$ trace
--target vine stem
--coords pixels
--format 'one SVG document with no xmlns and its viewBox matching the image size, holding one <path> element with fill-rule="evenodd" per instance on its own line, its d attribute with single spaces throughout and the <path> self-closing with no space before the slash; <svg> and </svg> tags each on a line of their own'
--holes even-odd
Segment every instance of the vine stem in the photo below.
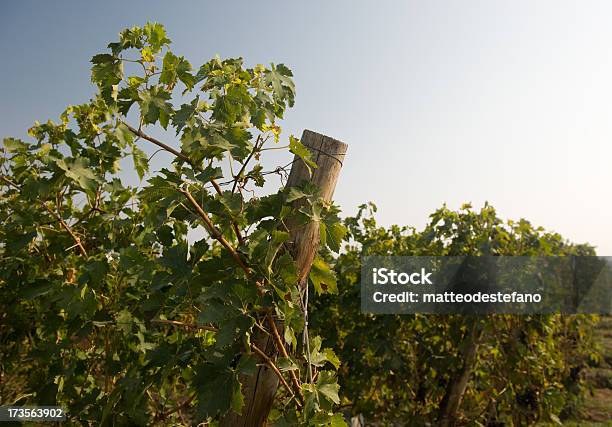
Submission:
<svg viewBox="0 0 612 427">
<path fill-rule="evenodd" d="M 232 187 L 232 193 L 234 193 L 236 189 L 239 180 L 242 174 L 245 170 L 248 164 L 256 152 L 259 151 L 265 142 L 266 141 L 261 139 L 261 135 L 258 135 L 257 139 L 253 148 L 248 157 L 247 157 L 238 173 L 234 177 L 234 183 Z M 258 148 L 258 144 L 262 144 L 259 146 Z"/>
<path fill-rule="evenodd" d="M 269 324 L 272 331 L 272 334 L 275 340 L 276 345 L 282 354 L 286 358 L 290 358 L 283 343 L 278 330 L 275 323 L 273 319 L 268 315 L 267 318 Z M 290 374 L 295 390 L 303 402 L 304 398 L 301 390 L 301 386 L 296 374 L 293 370 L 289 370 Z"/>
<path fill-rule="evenodd" d="M 221 245 L 227 249 L 239 265 L 249 277 L 251 274 L 251 270 L 244 262 L 234 248 L 229 243 L 217 228 L 215 227 L 210 218 L 188 190 L 184 189 L 179 189 L 178 191 L 185 195 L 185 196 L 191 204 L 207 226 L 212 237 L 221 243 Z"/>
<path fill-rule="evenodd" d="M 136 128 L 124 121 L 121 122 L 134 134 L 156 145 L 162 149 L 174 155 L 187 163 L 197 170 L 201 171 L 202 168 L 193 163 L 191 159 L 188 156 L 166 144 Z M 240 244 L 244 244 L 244 239 L 237 224 L 232 220 L 232 225 L 237 238 Z M 223 192 L 219 185 L 213 178 L 209 180 L 218 194 L 222 196 Z"/>
<path fill-rule="evenodd" d="M 169 416 L 176 412 L 181 410 L 189 405 L 195 398 L 197 394 L 195 392 L 193 395 L 186 400 L 181 404 L 174 408 L 168 411 L 161 414 L 159 418 L 162 420 L 166 419 Z"/>
<path fill-rule="evenodd" d="M 305 290 L 304 313 L 304 335 L 303 335 L 306 348 L 307 359 L 309 380 L 310 384 L 314 383 L 311 360 L 310 344 L 308 328 L 308 301 L 309 303 L 308 283 L 306 282 Z"/>
<path fill-rule="evenodd" d="M 177 157 L 191 165 L 195 167 L 189 157 L 166 144 L 144 133 L 141 129 L 137 129 L 132 126 L 126 122 L 122 122 L 132 133 L 148 141 L 173 154 Z"/>
<path fill-rule="evenodd" d="M 164 324 L 183 327 L 193 329 L 198 329 L 212 331 L 216 333 L 219 329 L 213 326 L 201 325 L 192 324 L 173 320 L 159 319 L 154 319 L 150 321 L 153 323 Z"/>
<path fill-rule="evenodd" d="M 88 257 L 87 252 L 82 244 L 80 239 L 73 231 L 63 219 L 57 213 L 52 211 L 49 207 L 42 203 L 43 207 L 52 215 L 56 218 L 62 227 L 68 232 L 75 242 L 80 251 L 83 256 Z"/>
<path fill-rule="evenodd" d="M 295 398 L 295 395 L 287 382 L 278 368 L 274 363 L 270 357 L 265 354 L 262 350 L 258 348 L 255 344 L 251 343 L 250 347 L 257 355 L 263 359 L 266 363 L 276 374 L 283 385 L 287 390 L 290 394 L 292 398 Z M 296 401 L 300 407 L 302 403 L 297 399 Z"/>
</svg>

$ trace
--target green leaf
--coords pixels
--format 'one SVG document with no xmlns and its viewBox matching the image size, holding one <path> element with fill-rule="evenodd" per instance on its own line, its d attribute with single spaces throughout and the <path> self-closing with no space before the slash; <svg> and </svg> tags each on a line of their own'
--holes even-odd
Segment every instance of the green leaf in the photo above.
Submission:
<svg viewBox="0 0 612 427">
<path fill-rule="evenodd" d="M 159 120 L 162 113 L 165 113 L 165 120 L 169 117 L 172 112 L 172 105 L 167 101 L 171 99 L 171 94 L 163 88 L 158 86 L 151 87 L 153 88 L 143 90 L 139 92 L 139 103 L 145 124 L 152 124 Z"/>
<path fill-rule="evenodd" d="M 283 372 L 291 370 L 299 370 L 298 366 L 292 359 L 283 357 L 279 357 L 276 362 L 276 364 L 280 371 L 284 371 Z"/>
<path fill-rule="evenodd" d="M 194 386 L 196 387 L 198 398 L 197 410 L 198 420 L 204 420 L 204 419 L 226 413 L 231 408 L 240 411 L 244 402 L 237 394 L 241 394 L 240 389 L 240 384 L 234 372 L 226 368 L 209 364 L 202 364 L 196 368 L 196 375 L 194 381 Z"/>
<path fill-rule="evenodd" d="M 309 276 L 310 279 L 313 284 L 317 294 L 328 293 L 337 293 L 337 280 L 334 272 L 324 260 L 318 256 L 317 256 L 313 262 Z"/>
<path fill-rule="evenodd" d="M 203 308 L 201 312 L 198 317 L 198 323 L 204 325 L 213 323 L 214 324 L 218 324 L 229 318 L 234 312 L 232 308 L 226 305 L 221 303 L 215 302 Z"/>
<path fill-rule="evenodd" d="M 320 411 L 313 416 L 310 420 L 311 425 L 319 427 L 347 427 L 347 424 L 342 413 L 331 414 L 331 413 Z"/>
<path fill-rule="evenodd" d="M 271 273 L 272 264 L 278 252 L 281 247 L 289 238 L 289 233 L 278 230 L 273 230 L 271 237 L 270 242 L 269 242 L 264 264 L 265 268 Z"/>
<path fill-rule="evenodd" d="M 195 176 L 200 182 L 204 184 L 209 182 L 214 179 L 217 179 L 223 177 L 223 173 L 221 167 L 210 167 L 210 166 L 205 168 L 202 172 Z"/>
<path fill-rule="evenodd" d="M 277 65 L 271 64 L 270 69 L 266 70 L 264 75 L 265 75 L 264 81 L 273 88 L 273 97 L 277 103 L 284 103 L 286 100 L 291 108 L 294 102 L 295 91 L 295 87 L 291 77 L 293 76 L 291 71 L 283 64 L 279 64 Z"/>
<path fill-rule="evenodd" d="M 298 200 L 308 196 L 308 194 L 296 187 L 290 187 L 287 194 L 286 203 L 290 203 L 296 200 Z"/>
<path fill-rule="evenodd" d="M 263 166 L 260 164 L 256 164 L 252 169 L 252 170 L 247 173 L 246 177 L 254 182 L 256 186 L 261 187 L 265 186 L 265 179 L 263 173 Z"/>
<path fill-rule="evenodd" d="M 172 87 L 176 84 L 177 80 L 182 77 L 181 81 L 186 78 L 187 82 L 186 84 L 189 88 L 193 87 L 194 79 L 189 73 L 191 66 L 189 62 L 182 57 L 178 57 L 171 52 L 169 50 L 164 57 L 163 62 L 163 66 L 159 81 Z"/>
<path fill-rule="evenodd" d="M 144 34 L 151 48 L 152 53 L 156 53 L 160 51 L 162 47 L 167 45 L 171 43 L 171 41 L 166 35 L 165 27 L 161 24 L 148 22 L 144 27 Z"/>
<path fill-rule="evenodd" d="M 275 267 L 275 271 L 279 274 L 285 284 L 290 285 L 294 285 L 298 279 L 297 270 L 293 259 L 289 253 L 285 253 L 277 259 Z"/>
<path fill-rule="evenodd" d="M 328 348 L 321 349 L 322 341 L 321 337 L 317 336 L 311 340 L 310 346 L 311 351 L 309 359 L 311 364 L 315 366 L 320 367 L 324 366 L 326 362 L 331 363 L 337 370 L 340 365 L 340 361 L 332 349 Z"/>
<path fill-rule="evenodd" d="M 136 89 L 140 86 L 145 82 L 145 78 L 143 77 L 135 76 L 131 76 L 129 77 L 128 78 L 128 85 L 132 88 L 136 88 Z"/>
<path fill-rule="evenodd" d="M 195 97 L 193 101 L 189 104 L 182 104 L 179 110 L 175 112 L 172 118 L 172 122 L 176 129 L 177 136 L 180 132 L 186 125 L 194 116 L 199 101 L 199 97 Z"/>
<path fill-rule="evenodd" d="M 242 354 L 240 360 L 236 369 L 240 374 L 249 375 L 254 375 L 257 371 L 257 364 L 258 358 L 253 354 Z"/>
<path fill-rule="evenodd" d="M 329 427 L 347 427 L 347 424 L 345 420 L 343 415 L 340 413 L 335 413 L 331 418 L 329 423 Z"/>
<path fill-rule="evenodd" d="M 29 300 L 36 298 L 40 296 L 48 294 L 49 292 L 53 290 L 53 284 L 45 281 L 42 282 L 25 286 L 21 289 L 19 293 L 22 298 Z"/>
<path fill-rule="evenodd" d="M 240 314 L 239 314 L 231 318 L 226 319 L 221 323 L 219 325 L 219 330 L 215 338 L 216 340 L 215 347 L 221 349 L 225 348 L 232 344 L 241 340 L 246 334 L 248 330 L 253 324 L 253 318 Z"/>
<path fill-rule="evenodd" d="M 124 123 L 120 122 L 115 129 L 114 134 L 118 140 L 121 148 L 124 148 L 132 145 L 134 139 L 134 135 Z"/>
<path fill-rule="evenodd" d="M 309 421 L 311 426 L 324 427 L 347 427 L 346 421 L 344 421 L 344 417 L 341 413 L 333 414 L 329 412 L 325 411 L 318 411 Z"/>
<path fill-rule="evenodd" d="M 113 86 L 118 85 L 123 78 L 123 62 L 118 58 L 109 54 L 100 54 L 94 56 L 91 61 L 93 64 L 91 71 L 91 78 L 92 82 L 98 85 L 102 91 L 104 96 L 107 101 L 112 99 Z"/>
<path fill-rule="evenodd" d="M 292 327 L 286 326 L 285 325 L 283 337 L 285 341 L 286 342 L 291 345 L 294 350 L 297 348 L 297 339 L 294 331 Z"/>
<path fill-rule="evenodd" d="M 244 406 L 244 398 L 243 394 L 241 390 L 243 386 L 235 376 L 232 385 L 233 386 L 232 393 L 231 408 L 236 414 L 241 414 L 242 410 Z"/>
<path fill-rule="evenodd" d="M 148 159 L 147 155 L 140 149 L 134 145 L 132 147 L 132 155 L 135 169 L 141 181 L 144 177 L 144 176 L 148 171 L 149 166 Z"/>
<path fill-rule="evenodd" d="M 68 160 L 60 159 L 56 161 L 57 166 L 64 171 L 66 176 L 77 183 L 82 189 L 93 191 L 96 189 L 96 177 L 89 167 L 89 159 L 78 157 L 73 160 Z"/>
<path fill-rule="evenodd" d="M 131 48 L 135 48 L 140 49 L 144 47 L 143 40 L 143 29 L 135 26 L 131 28 L 123 30 L 120 34 L 120 43 L 110 43 L 108 47 L 112 49 L 114 55 L 117 55 L 121 50 Z"/>
<path fill-rule="evenodd" d="M 27 149 L 27 144 L 20 140 L 13 138 L 5 138 L 4 137 L 3 144 L 5 148 L 8 152 L 25 152 Z"/>
<path fill-rule="evenodd" d="M 308 148 L 302 144 L 300 140 L 291 135 L 290 138 L 289 150 L 303 161 L 308 169 L 310 174 L 312 174 L 312 168 L 317 168 L 316 163 L 312 159 L 312 154 Z"/>
<path fill-rule="evenodd" d="M 315 384 L 307 383 L 302 383 L 302 389 L 305 399 L 303 411 L 306 419 L 311 418 L 319 408 L 318 400 L 319 402 L 318 393 Z"/>
<path fill-rule="evenodd" d="M 193 88 L 195 84 L 195 77 L 191 73 L 192 67 L 190 63 L 182 56 L 181 56 L 178 63 L 176 67 L 176 72 L 179 79 L 186 87 L 188 91 Z"/>
<path fill-rule="evenodd" d="M 231 151 L 236 146 L 219 134 L 213 133 L 207 141 L 206 140 L 207 144 L 211 146 L 222 150 L 223 151 Z"/>
<path fill-rule="evenodd" d="M 170 120 L 170 116 L 166 110 L 162 109 L 160 109 L 159 114 L 159 122 L 163 129 L 166 130 L 168 126 Z"/>
<path fill-rule="evenodd" d="M 334 373 L 330 371 L 321 371 L 317 380 L 316 384 L 316 388 L 319 394 L 323 396 L 327 399 L 336 404 L 340 404 L 340 401 L 338 393 L 340 388 L 338 384 Z"/>
<path fill-rule="evenodd" d="M 346 227 L 340 222 L 334 222 L 330 224 L 325 224 L 325 232 L 326 238 L 324 243 L 328 246 L 328 248 L 334 252 L 340 252 L 341 244 L 345 237 L 348 231 Z"/>
</svg>

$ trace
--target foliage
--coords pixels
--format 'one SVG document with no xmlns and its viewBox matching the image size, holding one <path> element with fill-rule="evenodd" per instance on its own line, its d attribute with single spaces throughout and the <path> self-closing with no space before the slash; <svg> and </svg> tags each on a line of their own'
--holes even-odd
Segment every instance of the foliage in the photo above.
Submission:
<svg viewBox="0 0 612 427">
<path fill-rule="evenodd" d="M 390 423 L 422 425 L 439 420 L 452 382 L 463 372 L 472 329 L 476 331 L 477 352 L 459 411 L 455 415 L 459 424 L 469 422 L 478 425 L 524 425 L 542 421 L 551 423 L 568 414 L 576 403 L 581 389 L 580 372 L 590 358 L 595 358 L 589 332 L 595 318 L 588 316 L 531 315 L 460 316 L 424 315 L 373 315 L 361 313 L 359 303 L 360 258 L 365 255 L 431 256 L 450 255 L 593 255 L 592 247 L 569 244 L 558 235 L 533 226 L 525 220 L 503 222 L 489 204 L 477 211 L 466 205 L 456 212 L 443 207 L 432 214 L 428 225 L 421 231 L 406 227 L 393 226 L 386 228 L 378 226 L 374 218 L 375 205 L 363 205 L 356 216 L 345 219 L 351 242 L 335 262 L 339 293 L 318 299 L 314 304 L 311 317 L 312 327 L 328 341 L 336 342 L 335 349 L 343 362 L 339 372 L 343 404 L 351 407 L 354 414 L 363 413 L 367 419 Z"/>
<path fill-rule="evenodd" d="M 306 355 L 300 336 L 303 331 L 303 300 L 292 257 L 285 246 L 289 235 L 285 224 L 319 221 L 330 231 L 326 246 L 337 251 L 343 234 L 335 208 L 322 202 L 312 187 L 285 189 L 263 197 L 253 197 L 253 187 L 262 187 L 269 176 L 259 161 L 272 141 L 278 143 L 281 130 L 277 122 L 294 102 L 295 92 L 291 71 L 283 64 L 245 68 L 242 59 L 213 59 L 194 69 L 186 59 L 172 52 L 163 26 L 154 22 L 122 31 L 117 42 L 109 43 L 109 52 L 93 56 L 91 78 L 99 90 L 90 102 L 68 107 L 57 122 L 36 123 L 29 131 L 34 143 L 6 137 L 0 162 L 0 319 L 0 404 L 57 404 L 65 407 L 72 422 L 129 425 L 189 423 L 217 419 L 228 411 L 242 411 L 241 377 L 254 373 L 256 364 L 267 363 L 250 338 L 258 330 L 270 330 L 274 318 L 284 321 L 284 344 L 294 350 L 281 361 L 284 377 L 296 377 L 278 396 L 282 415 L 305 425 L 340 425 L 344 422 L 332 409 L 339 402 L 335 371 L 339 362 L 331 349 L 321 349 L 321 338 L 310 337 L 312 354 Z M 142 144 L 153 144 L 174 156 L 172 164 L 152 174 Z M 127 186 L 118 177 L 121 160 L 130 157 L 140 178 L 146 180 L 140 189 Z M 180 144 L 179 150 L 149 135 L 148 126 L 175 132 Z M 288 146 L 280 147 L 302 158 L 311 168 L 315 166 L 299 139 L 291 137 Z M 317 259 L 315 285 L 332 274 L 325 262 Z M 316 378 L 307 376 L 308 358 L 320 369 Z M 194 242 L 190 238 L 197 227 L 206 230 L 206 237 Z"/>
<path fill-rule="evenodd" d="M 289 188 L 258 198 L 252 190 L 263 187 L 273 171 L 264 171 L 261 159 L 269 149 L 284 149 L 301 159 L 311 170 L 316 167 L 303 143 L 291 135 L 286 146 L 277 146 L 282 132 L 278 122 L 294 103 L 295 91 L 290 70 L 283 64 L 245 68 L 242 59 L 212 59 L 195 70 L 185 58 L 172 52 L 163 25 L 152 23 L 124 30 L 106 53 L 93 56 L 91 77 L 98 90 L 91 102 L 68 107 L 57 122 L 37 123 L 28 131 L 34 142 L 4 138 L 0 169 L 0 404 L 57 404 L 65 407 L 72 423 L 112 425 L 185 424 L 218 420 L 230 411 L 240 413 L 244 406 L 243 381 L 264 363 L 277 368 L 283 384 L 271 418 L 277 425 L 344 426 L 343 416 L 334 410 L 339 404 L 383 423 L 421 424 L 439 421 L 452 384 L 468 369 L 471 375 L 456 415 L 460 423 L 521 424 L 557 422 L 573 408 L 581 390 L 580 371 L 592 354 L 589 333 L 593 318 L 586 316 L 377 316 L 360 314 L 358 287 L 361 255 L 546 255 L 593 254 L 591 247 L 574 245 L 523 220 L 503 223 L 489 205 L 477 212 L 466 206 L 456 213 L 444 207 L 435 212 L 422 232 L 406 227 L 379 228 L 373 217 L 374 206 L 362 206 L 358 215 L 339 223 L 339 209 L 322 201 L 311 186 Z M 321 336 L 310 336 L 305 329 L 305 303 L 290 250 L 288 224 L 302 224 L 318 222 L 323 250 L 314 261 L 309 281 L 318 298 L 310 304 L 310 319 Z M 172 164 L 152 174 L 143 146 L 150 144 L 174 156 Z M 274 345 L 281 356 L 269 358 L 251 339 L 261 330 L 279 336 Z M 143 182 L 139 189 L 124 185 L 118 171 L 127 157 Z M 180 149 L 150 136 L 149 127 L 176 134 Z M 343 251 L 340 246 L 348 230 L 351 241 Z M 205 231 L 205 237 L 194 242 L 195 230 Z M 470 347 L 477 350 L 473 361 L 468 357 Z M 284 327 L 275 332 L 277 319 Z"/>
</svg>

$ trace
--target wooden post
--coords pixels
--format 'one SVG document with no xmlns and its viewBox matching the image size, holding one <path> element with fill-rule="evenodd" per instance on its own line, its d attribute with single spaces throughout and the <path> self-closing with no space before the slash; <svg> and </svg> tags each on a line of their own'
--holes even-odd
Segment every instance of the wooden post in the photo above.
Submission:
<svg viewBox="0 0 612 427">
<path fill-rule="evenodd" d="M 311 177 L 305 164 L 296 155 L 287 183 L 287 187 L 299 185 L 304 181 L 309 181 L 319 188 L 321 197 L 327 201 L 331 201 L 347 149 L 347 144 L 334 139 L 308 130 L 304 130 L 301 141 L 313 154 L 312 158 L 318 167 L 314 169 Z M 279 381 L 275 373 L 268 367 L 261 364 L 254 375 L 242 378 L 245 405 L 240 415 L 231 412 L 221 420 L 221 427 L 259 427 L 265 425 L 274 400 Z M 307 286 L 307 278 L 313 261 L 319 247 L 319 224 L 311 223 L 302 226 L 298 226 L 289 224 L 290 238 L 289 248 L 299 272 L 299 284 L 302 288 Z M 252 339 L 254 343 L 268 355 L 272 357 L 276 357 L 276 349 L 272 336 L 256 330 Z"/>
<path fill-rule="evenodd" d="M 326 136 L 304 129 L 301 142 L 313 152 L 313 159 L 317 165 L 317 169 L 314 169 L 311 177 L 307 167 L 303 162 L 295 159 L 287 183 L 287 187 L 300 185 L 304 181 L 309 181 L 319 189 L 321 198 L 326 201 L 331 201 L 342 166 L 347 149 L 347 144 Z M 289 224 L 290 232 L 291 252 L 298 268 L 300 286 L 304 287 L 314 258 L 319 248 L 319 224 L 312 222 L 303 226 L 296 226 Z"/>
<path fill-rule="evenodd" d="M 440 413 L 437 427 L 450 427 L 455 425 L 456 418 L 472 372 L 477 361 L 479 340 L 482 332 L 478 320 L 474 319 L 465 339 L 466 345 L 462 352 L 463 358 L 463 365 L 459 371 L 450 380 L 446 388 L 446 391 L 440 404 Z"/>
</svg>

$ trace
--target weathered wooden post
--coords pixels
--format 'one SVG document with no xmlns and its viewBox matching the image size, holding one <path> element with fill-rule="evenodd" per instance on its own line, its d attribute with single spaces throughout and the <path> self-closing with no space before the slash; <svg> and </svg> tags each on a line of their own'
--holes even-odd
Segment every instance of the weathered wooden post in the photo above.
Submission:
<svg viewBox="0 0 612 427">
<path fill-rule="evenodd" d="M 313 154 L 312 158 L 317 165 L 311 176 L 305 164 L 296 155 L 287 183 L 287 187 L 295 186 L 305 181 L 309 181 L 319 188 L 321 197 L 329 202 L 332 198 L 347 149 L 347 144 L 329 137 L 308 130 L 304 130 L 301 141 Z M 241 415 L 231 413 L 222 419 L 221 425 L 225 427 L 259 427 L 265 424 L 272 406 L 279 382 L 278 377 L 269 367 L 261 364 L 253 376 L 243 378 L 244 407 Z M 289 248 L 298 268 L 300 287 L 304 288 L 307 284 L 308 275 L 313 261 L 319 246 L 319 224 L 312 223 L 300 226 L 289 224 L 290 232 L 290 243 Z M 273 337 L 262 332 L 252 337 L 256 345 L 271 357 L 277 356 Z"/>
<path fill-rule="evenodd" d="M 440 404 L 440 415 L 438 420 L 437 427 L 450 427 L 455 425 L 456 418 L 472 372 L 477 361 L 478 353 L 478 344 L 482 332 L 478 320 L 473 319 L 470 328 L 465 339 L 465 346 L 461 353 L 463 356 L 463 364 L 459 371 L 452 377 L 446 387 L 446 391 Z"/>
<path fill-rule="evenodd" d="M 301 161 L 294 161 L 287 183 L 287 188 L 298 185 L 305 181 L 309 181 L 319 189 L 321 198 L 331 202 L 347 150 L 347 144 L 329 137 L 311 131 L 304 130 L 301 142 L 313 152 L 313 159 L 317 165 L 317 169 L 313 169 L 312 178 L 305 164 Z M 298 227 L 290 225 L 290 232 L 291 252 L 298 268 L 300 284 L 303 288 L 307 283 L 307 277 L 319 246 L 319 224 L 309 223 L 304 226 Z"/>
</svg>

